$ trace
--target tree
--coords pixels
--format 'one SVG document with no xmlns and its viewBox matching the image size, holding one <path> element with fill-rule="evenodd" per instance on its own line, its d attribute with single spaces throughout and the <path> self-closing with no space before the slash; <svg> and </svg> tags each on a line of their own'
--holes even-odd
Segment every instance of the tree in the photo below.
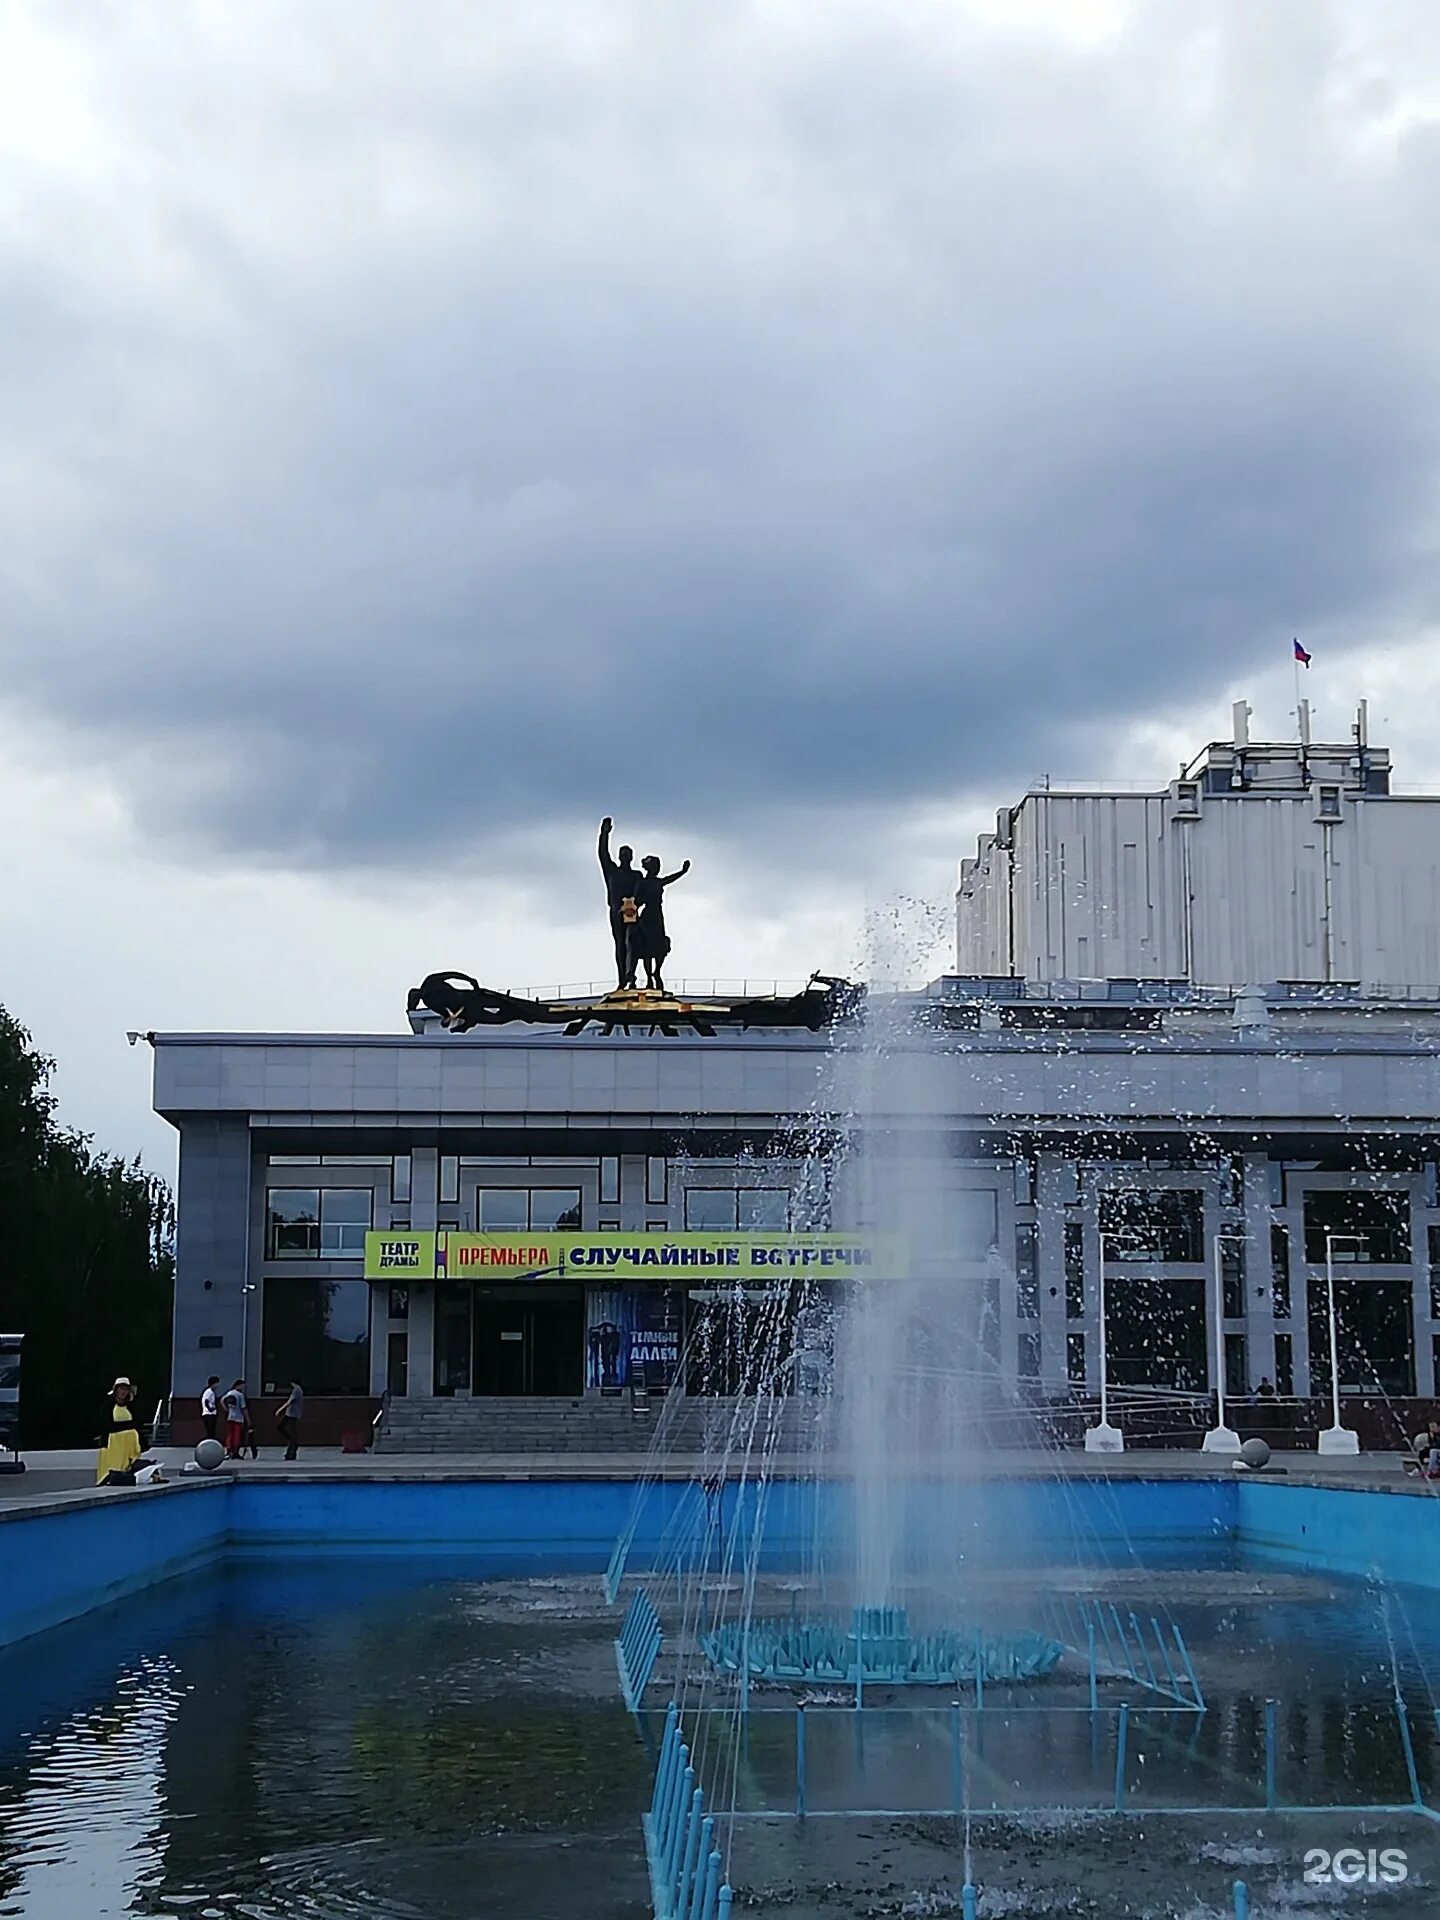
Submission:
<svg viewBox="0 0 1440 1920">
<path fill-rule="evenodd" d="M 134 1161 L 95 1152 L 89 1136 L 58 1126 L 49 1085 L 55 1062 L 34 1049 L 30 1034 L 0 1006 L 0 1330 L 26 1335 L 22 1369 L 21 1432 L 27 1447 L 87 1445 L 96 1433 L 107 1387 L 120 1372 L 134 1380 L 144 1419 L 169 1387 L 174 1211 L 169 1185 Z"/>
</svg>

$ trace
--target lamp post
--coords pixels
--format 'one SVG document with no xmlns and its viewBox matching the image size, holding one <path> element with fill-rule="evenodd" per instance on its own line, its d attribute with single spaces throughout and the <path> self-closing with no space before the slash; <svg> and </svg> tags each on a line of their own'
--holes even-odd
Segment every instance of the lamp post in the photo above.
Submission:
<svg viewBox="0 0 1440 1920">
<path fill-rule="evenodd" d="M 1343 1241 L 1362 1249 L 1366 1244 L 1365 1236 L 1356 1234 L 1335 1234 L 1327 1232 L 1325 1236 L 1325 1259 L 1331 1368 L 1332 1424 L 1328 1429 L 1320 1429 L 1317 1438 L 1317 1451 L 1322 1454 L 1341 1455 L 1356 1455 L 1360 1451 L 1358 1435 L 1354 1430 L 1343 1427 L 1341 1423 L 1337 1314 L 1336 1307 L 1334 1269 L 1334 1248 Z"/>
<path fill-rule="evenodd" d="M 1124 1450 L 1124 1437 L 1120 1429 L 1110 1423 L 1108 1401 L 1108 1358 L 1106 1312 L 1106 1250 L 1108 1244 L 1129 1240 L 1148 1252 L 1149 1244 L 1141 1234 L 1128 1231 L 1107 1234 L 1102 1228 L 1097 1233 L 1099 1250 L 1098 1335 L 1098 1362 L 1100 1397 L 1099 1421 L 1085 1431 L 1084 1450 L 1091 1452 L 1116 1452 Z"/>
<path fill-rule="evenodd" d="M 1215 1235 L 1212 1252 L 1213 1278 L 1213 1358 L 1216 1404 L 1216 1424 L 1205 1433 L 1201 1449 L 1208 1453 L 1239 1455 L 1242 1445 L 1239 1434 L 1227 1426 L 1225 1415 L 1224 1353 L 1223 1248 L 1226 1244 L 1246 1245 L 1246 1235 L 1238 1232 L 1220 1232 Z"/>
</svg>

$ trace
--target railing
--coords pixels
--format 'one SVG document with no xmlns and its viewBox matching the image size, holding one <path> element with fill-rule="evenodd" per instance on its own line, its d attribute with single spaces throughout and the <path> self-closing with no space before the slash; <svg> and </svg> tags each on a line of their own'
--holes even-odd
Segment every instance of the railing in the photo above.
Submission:
<svg viewBox="0 0 1440 1920">
<path fill-rule="evenodd" d="M 668 1710 L 650 1812 L 645 1816 L 644 1827 L 655 1920 L 728 1920 L 734 1896 L 728 1881 L 722 1884 L 722 1856 L 714 1844 L 716 1821 L 705 1810 L 705 1791 L 695 1784 L 695 1770 L 683 1738 L 677 1705 L 672 1702 Z"/>
<path fill-rule="evenodd" d="M 628 1709 L 634 1714 L 638 1714 L 663 1641 L 663 1634 L 659 1617 L 646 1589 L 642 1586 L 636 1590 L 625 1616 L 615 1646 L 621 1689 Z"/>
<path fill-rule="evenodd" d="M 1394 1703 L 1391 1741 L 1379 1742 L 1380 1720 L 1363 1719 L 1374 1757 L 1363 1777 L 1348 1783 L 1349 1800 L 1326 1797 L 1325 1780 L 1279 1741 L 1283 1701 L 1267 1699 L 1260 1717 L 1234 1700 L 1204 1716 L 1174 1704 L 1020 1704 L 973 1697 L 947 1706 L 727 1706 L 686 1713 L 687 1722 L 696 1776 L 690 1785 L 728 1792 L 724 1821 L 734 1832 L 751 1823 L 795 1819 L 1014 1818 L 1021 1815 L 1167 1816 L 1348 1813 L 1440 1819 L 1425 1800 L 1405 1701 Z M 743 1742 L 744 1764 L 737 1782 L 731 1764 L 737 1739 Z"/>
<path fill-rule="evenodd" d="M 170 1421 L 171 1395 L 167 1393 L 158 1402 L 150 1426 L 150 1436 L 149 1445 L 152 1449 L 162 1443 L 161 1435 L 163 1428 L 167 1440 Z"/>
<path fill-rule="evenodd" d="M 1087 1597 L 1063 1594 L 1047 1597 L 1043 1611 L 1049 1631 L 1087 1659 L 1091 1707 L 1097 1704 L 1099 1650 L 1103 1641 L 1104 1656 L 1114 1675 L 1126 1674 L 1131 1681 L 1196 1712 L 1205 1712 L 1205 1702 L 1179 1625 L 1149 1615 L 1149 1625 L 1154 1644 L 1153 1653 L 1142 1622 L 1132 1609 L 1123 1616 L 1116 1605 Z"/>
<path fill-rule="evenodd" d="M 697 978 L 687 977 L 666 986 L 669 997 L 704 999 L 738 999 L 793 995 L 803 991 L 805 981 L 770 978 L 726 977 Z M 616 991 L 613 980 L 591 981 L 584 982 L 561 982 L 523 989 L 524 997 L 565 1002 L 599 998 Z"/>
<path fill-rule="evenodd" d="M 382 1395 L 380 1405 L 372 1421 L 370 1445 L 372 1450 L 376 1447 L 381 1434 L 388 1421 L 391 1396 L 387 1389 Z"/>
</svg>

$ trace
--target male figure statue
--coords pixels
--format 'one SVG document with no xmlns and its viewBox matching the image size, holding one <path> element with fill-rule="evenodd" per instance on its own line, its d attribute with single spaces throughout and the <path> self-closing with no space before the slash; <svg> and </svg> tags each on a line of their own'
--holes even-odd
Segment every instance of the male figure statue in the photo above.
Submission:
<svg viewBox="0 0 1440 1920">
<path fill-rule="evenodd" d="M 606 816 L 599 825 L 598 856 L 606 886 L 610 925 L 613 937 L 618 990 L 634 986 L 636 959 L 631 956 L 629 930 L 638 918 L 638 894 L 641 874 L 633 865 L 633 848 L 620 846 L 617 860 L 611 856 L 609 844 L 613 823 L 611 816 Z"/>
</svg>

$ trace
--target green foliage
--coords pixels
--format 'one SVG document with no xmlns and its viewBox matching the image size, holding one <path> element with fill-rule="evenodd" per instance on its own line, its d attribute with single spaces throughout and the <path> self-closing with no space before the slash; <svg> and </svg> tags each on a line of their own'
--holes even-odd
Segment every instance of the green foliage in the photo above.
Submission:
<svg viewBox="0 0 1440 1920">
<path fill-rule="evenodd" d="M 49 1083 L 55 1063 L 34 1049 L 29 1033 L 0 1007 L 0 1329 L 26 1334 L 22 1374 L 22 1437 L 26 1447 L 85 1446 L 95 1437 L 108 1387 L 117 1374 L 128 1374 L 135 1383 L 144 1420 L 169 1386 L 174 1220 L 173 1198 L 166 1183 L 133 1162 L 95 1152 L 88 1137 L 57 1126 Z"/>
</svg>

